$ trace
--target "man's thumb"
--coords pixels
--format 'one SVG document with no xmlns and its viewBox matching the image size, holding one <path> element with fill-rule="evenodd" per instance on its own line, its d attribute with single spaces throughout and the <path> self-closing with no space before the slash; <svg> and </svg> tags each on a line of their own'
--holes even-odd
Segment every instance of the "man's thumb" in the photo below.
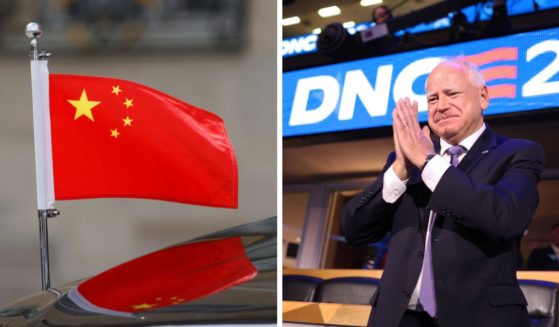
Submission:
<svg viewBox="0 0 559 327">
<path fill-rule="evenodd" d="M 428 138 L 430 139 L 430 127 L 429 129 L 428 125 L 425 125 L 422 129 L 423 134 Z"/>
</svg>

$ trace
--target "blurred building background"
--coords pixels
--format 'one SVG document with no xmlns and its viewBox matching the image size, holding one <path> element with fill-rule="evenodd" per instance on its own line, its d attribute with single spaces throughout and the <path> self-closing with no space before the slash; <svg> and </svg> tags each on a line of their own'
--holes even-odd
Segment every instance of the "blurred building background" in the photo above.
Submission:
<svg viewBox="0 0 559 327">
<path fill-rule="evenodd" d="M 137 256 L 210 232 L 276 215 L 276 1 L 226 0 L 204 1 L 187 0 L 178 1 L 18 1 L 0 0 L 0 7 L 0 181 L 0 306 L 41 289 L 36 204 L 30 73 L 27 54 L 29 43 L 23 32 L 29 20 L 43 24 L 44 36 L 39 39 L 39 48 L 54 52 L 49 64 L 50 72 L 114 77 L 133 81 L 150 86 L 219 115 L 224 121 L 237 156 L 239 171 L 239 206 L 237 210 L 202 207 L 148 200 L 106 199 L 57 202 L 56 207 L 63 213 L 49 223 L 52 286 L 90 276 Z"/>
</svg>

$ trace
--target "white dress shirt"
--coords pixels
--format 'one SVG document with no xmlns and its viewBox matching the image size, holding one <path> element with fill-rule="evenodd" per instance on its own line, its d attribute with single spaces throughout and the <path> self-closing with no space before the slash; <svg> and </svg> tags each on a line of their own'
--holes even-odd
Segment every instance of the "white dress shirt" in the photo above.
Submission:
<svg viewBox="0 0 559 327">
<path fill-rule="evenodd" d="M 555 244 L 551 243 L 551 246 L 557 258 L 559 258 L 559 246 L 558 248 Z"/>
<path fill-rule="evenodd" d="M 433 192 L 446 171 L 451 166 L 450 161 L 450 155 L 445 152 L 453 145 L 440 138 L 440 153 L 432 158 L 426 165 L 423 170 L 421 177 L 426 186 Z M 385 202 L 390 203 L 394 203 L 403 195 L 406 190 L 406 184 L 408 180 L 400 180 L 391 166 L 384 174 L 382 194 Z M 461 161 L 481 135 L 486 128 L 484 123 L 482 127 L 459 143 L 462 146 L 466 149 L 457 159 Z M 408 308 L 414 310 L 417 306 L 423 271 L 422 267 L 416 286 L 411 296 Z M 433 224 L 436 217 L 436 213 L 432 211 L 430 213 L 426 237 L 426 241 L 431 241 L 431 224 Z"/>
</svg>

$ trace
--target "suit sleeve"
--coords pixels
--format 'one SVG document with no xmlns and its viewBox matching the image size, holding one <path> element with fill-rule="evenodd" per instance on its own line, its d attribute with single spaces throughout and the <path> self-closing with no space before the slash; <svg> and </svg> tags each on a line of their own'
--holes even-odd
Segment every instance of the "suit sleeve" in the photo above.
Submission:
<svg viewBox="0 0 559 327">
<path fill-rule="evenodd" d="M 517 143 L 511 158 L 503 168 L 500 178 L 491 184 L 480 183 L 464 172 L 454 167 L 447 169 L 432 195 L 429 204 L 430 209 L 445 216 L 453 218 L 457 223 L 470 228 L 479 230 L 496 239 L 508 239 L 520 235 L 527 227 L 532 219 L 539 201 L 537 186 L 542 169 L 543 171 L 544 151 L 540 145 L 530 142 L 522 142 L 519 146 Z"/>
<path fill-rule="evenodd" d="M 390 230 L 392 222 L 392 217 L 400 201 L 393 203 L 389 203 L 384 201 L 382 193 L 384 172 L 391 166 L 395 158 L 395 153 L 391 153 L 383 169 L 383 173 L 372 183 L 365 188 L 359 195 L 349 201 L 342 209 L 342 228 L 347 242 L 353 245 L 359 245 L 374 242 L 380 239 Z"/>
</svg>

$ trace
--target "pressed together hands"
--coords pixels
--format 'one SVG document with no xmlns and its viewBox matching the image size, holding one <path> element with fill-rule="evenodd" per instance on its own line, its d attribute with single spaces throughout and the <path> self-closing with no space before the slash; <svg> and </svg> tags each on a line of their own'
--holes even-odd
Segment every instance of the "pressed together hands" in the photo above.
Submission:
<svg viewBox="0 0 559 327">
<path fill-rule="evenodd" d="M 396 156 L 393 166 L 394 171 L 400 180 L 405 180 L 409 178 L 413 169 L 421 169 L 425 163 L 427 156 L 435 153 L 433 144 L 430 137 L 430 130 L 427 125 L 421 128 L 418 121 L 418 105 L 416 101 L 412 103 L 408 97 L 397 100 L 396 107 L 393 112 L 393 133 Z"/>
</svg>

